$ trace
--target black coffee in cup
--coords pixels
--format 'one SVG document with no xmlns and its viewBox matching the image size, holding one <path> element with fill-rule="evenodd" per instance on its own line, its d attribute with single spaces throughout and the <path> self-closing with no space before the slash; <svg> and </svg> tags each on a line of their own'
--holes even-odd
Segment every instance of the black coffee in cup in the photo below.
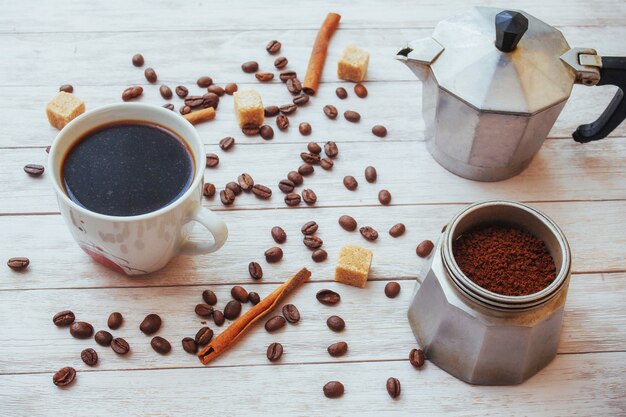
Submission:
<svg viewBox="0 0 626 417">
<path fill-rule="evenodd" d="M 173 132 L 155 124 L 138 121 L 124 121 L 97 127 L 83 135 L 70 149 L 63 162 L 61 170 L 62 180 L 65 192 L 71 200 L 91 211 L 111 216 L 133 216 L 153 212 L 174 202 L 191 186 L 195 173 L 194 158 L 186 143 Z"/>
</svg>

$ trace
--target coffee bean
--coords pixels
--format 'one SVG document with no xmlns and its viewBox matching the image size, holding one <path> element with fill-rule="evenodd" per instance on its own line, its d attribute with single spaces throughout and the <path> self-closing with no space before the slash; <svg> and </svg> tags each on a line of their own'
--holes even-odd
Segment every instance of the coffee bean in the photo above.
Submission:
<svg viewBox="0 0 626 417">
<path fill-rule="evenodd" d="M 268 82 L 274 79 L 274 74 L 272 73 L 256 73 L 255 76 L 257 79 L 258 80 L 262 82 Z"/>
<path fill-rule="evenodd" d="M 271 189 L 263 185 L 257 183 L 257 184 L 254 185 L 252 189 L 252 193 L 257 197 L 261 199 L 268 199 L 271 197 L 272 193 Z"/>
<path fill-rule="evenodd" d="M 90 348 L 86 348 L 88 349 L 84 349 L 81 353 L 81 358 L 84 363 L 89 366 L 94 366 L 97 364 L 98 360 L 98 355 L 97 353 L 94 349 Z"/>
<path fill-rule="evenodd" d="M 294 71 L 284 71 L 280 73 L 279 78 L 280 78 L 282 82 L 286 82 L 290 79 L 295 78 L 297 78 L 297 73 Z"/>
<path fill-rule="evenodd" d="M 424 352 L 420 349 L 415 349 L 415 348 L 410 351 L 409 358 L 410 363 L 416 368 L 420 368 L 424 365 L 425 361 L 425 356 Z"/>
<path fill-rule="evenodd" d="M 24 257 L 12 257 L 14 258 L 10 258 L 7 262 L 7 266 L 12 269 L 15 270 L 21 270 L 26 269 L 29 265 L 30 261 L 28 258 Z"/>
<path fill-rule="evenodd" d="M 376 230 L 369 226 L 364 226 L 366 227 L 361 227 L 359 230 L 362 236 L 366 239 L 370 241 L 375 241 L 378 237 L 378 233 Z"/>
<path fill-rule="evenodd" d="M 369 166 L 365 168 L 365 177 L 367 182 L 372 183 L 376 181 L 377 179 L 377 173 L 376 169 L 372 166 Z"/>
<path fill-rule="evenodd" d="M 45 169 L 42 165 L 34 164 L 26 164 L 23 169 L 29 175 L 33 177 L 38 177 L 42 175 L 44 173 Z"/>
<path fill-rule="evenodd" d="M 186 105 L 180 107 L 179 111 L 181 115 L 185 115 L 191 113 L 191 107 Z"/>
<path fill-rule="evenodd" d="M 191 108 L 203 106 L 202 105 L 204 102 L 204 98 L 201 96 L 188 96 L 184 101 L 185 105 L 191 107 Z"/>
<path fill-rule="evenodd" d="M 308 103 L 310 99 L 308 95 L 306 94 L 299 94 L 293 98 L 293 103 L 298 106 L 300 106 L 304 105 Z"/>
<path fill-rule="evenodd" d="M 132 58 L 132 64 L 137 67 L 140 67 L 144 65 L 144 58 L 142 54 L 134 54 Z"/>
<path fill-rule="evenodd" d="M 301 174 L 299 172 L 295 171 L 290 171 L 287 176 L 288 180 L 292 181 L 296 187 L 303 183 L 303 178 Z"/>
<path fill-rule="evenodd" d="M 214 322 L 217 326 L 221 326 L 224 324 L 225 318 L 224 313 L 218 310 L 214 310 L 213 317 Z"/>
<path fill-rule="evenodd" d="M 136 98 L 142 95 L 143 92 L 143 88 L 139 86 L 134 86 L 128 88 L 123 91 L 122 96 L 122 100 L 124 101 L 128 101 Z"/>
<path fill-rule="evenodd" d="M 300 321 L 300 315 L 299 311 L 295 305 L 291 304 L 287 304 L 283 306 L 282 311 L 284 317 L 288 322 L 294 324 Z"/>
<path fill-rule="evenodd" d="M 356 190 L 357 186 L 358 188 L 358 183 L 354 176 L 345 176 L 343 179 L 343 183 L 346 188 L 352 191 Z"/>
<path fill-rule="evenodd" d="M 248 266 L 249 275 L 254 279 L 257 280 L 261 279 L 263 276 L 263 271 L 261 266 L 256 262 L 250 262 Z"/>
<path fill-rule="evenodd" d="M 70 385 L 74 381 L 76 376 L 76 372 L 74 368 L 70 367 L 63 367 L 56 372 L 53 376 L 53 381 L 54 385 L 58 386 L 63 387 Z"/>
<path fill-rule="evenodd" d="M 379 202 L 384 205 L 387 205 L 391 203 L 392 197 L 389 191 L 385 189 L 384 189 L 380 191 L 379 190 L 378 196 Z"/>
<path fill-rule="evenodd" d="M 320 161 L 320 167 L 325 170 L 329 170 L 333 168 L 334 164 L 334 163 L 331 159 L 327 158 L 322 158 Z"/>
<path fill-rule="evenodd" d="M 101 330 L 95 333 L 94 339 L 99 345 L 106 346 L 110 346 L 110 345 L 112 341 L 113 337 L 110 332 L 103 330 Z"/>
<path fill-rule="evenodd" d="M 337 144 L 333 141 L 329 141 L 325 143 L 324 147 L 324 151 L 326 155 L 330 158 L 334 158 L 337 157 L 338 153 L 338 148 Z"/>
<path fill-rule="evenodd" d="M 314 142 L 309 142 L 307 146 L 307 150 L 308 149 L 310 153 L 316 154 L 320 154 L 322 150 L 321 146 L 318 143 Z"/>
<path fill-rule="evenodd" d="M 123 317 L 121 313 L 117 312 L 114 312 L 109 315 L 107 323 L 109 328 L 113 330 L 117 330 L 122 325 L 123 321 Z"/>
<path fill-rule="evenodd" d="M 358 112 L 349 110 L 344 112 L 344 117 L 347 121 L 355 123 L 359 121 L 361 116 L 360 115 Z"/>
<path fill-rule="evenodd" d="M 281 316 L 275 316 L 271 318 L 265 323 L 265 330 L 271 333 L 285 326 L 286 320 Z"/>
<path fill-rule="evenodd" d="M 361 98 L 365 98 L 368 94 L 368 92 L 366 88 L 363 84 L 359 83 L 355 85 L 354 90 L 356 95 Z"/>
<path fill-rule="evenodd" d="M 182 346 L 184 351 L 190 354 L 196 354 L 198 351 L 198 347 L 194 339 L 189 337 L 186 337 L 181 340 Z"/>
<path fill-rule="evenodd" d="M 114 352 L 118 354 L 123 355 L 127 354 L 130 350 L 130 347 L 126 340 L 122 338 L 114 338 L 111 344 L 111 347 Z"/>
<path fill-rule="evenodd" d="M 287 238 L 286 231 L 285 233 L 284 229 L 278 226 L 276 226 L 271 229 L 271 235 L 275 242 L 280 244 L 285 242 Z"/>
<path fill-rule="evenodd" d="M 152 348 L 158 353 L 163 355 L 169 353 L 171 350 L 171 346 L 170 342 L 166 339 L 160 336 L 155 336 L 151 341 L 150 343 Z"/>
<path fill-rule="evenodd" d="M 274 136 L 274 132 L 273 128 L 269 125 L 262 125 L 259 131 L 262 138 L 266 140 L 272 140 Z"/>
<path fill-rule="evenodd" d="M 162 107 L 167 109 L 171 111 L 174 111 L 175 110 L 175 106 L 171 103 L 167 103 L 162 106 Z"/>
<path fill-rule="evenodd" d="M 318 224 L 314 221 L 309 221 L 302 225 L 301 230 L 302 234 L 305 235 L 312 235 L 316 233 L 318 229 Z"/>
<path fill-rule="evenodd" d="M 268 346 L 267 351 L 267 357 L 269 361 L 273 362 L 279 360 L 283 353 L 283 346 L 279 343 L 273 343 Z"/>
<path fill-rule="evenodd" d="M 277 69 L 281 69 L 287 66 L 288 64 L 288 59 L 285 57 L 279 57 L 275 59 L 274 64 L 274 65 Z"/>
<path fill-rule="evenodd" d="M 171 99 L 173 95 L 172 90 L 166 85 L 161 85 L 159 89 L 159 91 L 162 97 L 167 100 Z"/>
<path fill-rule="evenodd" d="M 212 108 L 217 109 L 220 100 L 218 95 L 214 93 L 210 92 L 208 92 L 202 96 L 203 100 L 202 105 L 203 108 L 214 107 Z"/>
<path fill-rule="evenodd" d="M 253 305 L 255 305 L 259 303 L 261 299 L 260 298 L 259 294 L 255 292 L 250 292 L 248 295 L 248 301 Z"/>
<path fill-rule="evenodd" d="M 213 314 L 214 310 L 215 309 L 211 306 L 205 303 L 201 303 L 196 305 L 194 310 L 197 315 L 203 317 L 209 317 Z"/>
<path fill-rule="evenodd" d="M 338 316 L 335 315 L 331 316 L 327 319 L 327 326 L 332 330 L 336 332 L 342 331 L 345 327 L 345 323 L 343 319 Z"/>
<path fill-rule="evenodd" d="M 211 183 L 205 183 L 203 186 L 203 195 L 208 198 L 212 198 L 215 194 L 216 190 L 215 185 Z"/>
<path fill-rule="evenodd" d="M 329 289 L 322 289 L 316 293 L 316 299 L 321 303 L 327 305 L 334 305 L 340 302 L 341 298 L 339 294 Z"/>
<path fill-rule="evenodd" d="M 335 106 L 331 105 L 326 105 L 325 107 L 324 105 L 323 111 L 326 116 L 331 119 L 336 119 L 338 112 Z"/>
<path fill-rule="evenodd" d="M 434 245 L 432 241 L 428 240 L 423 240 L 416 248 L 416 253 L 419 257 L 424 258 L 428 257 L 432 251 L 434 247 Z"/>
<path fill-rule="evenodd" d="M 283 114 L 281 114 L 276 117 L 276 123 L 277 127 L 281 130 L 286 130 L 289 126 L 289 120 L 287 116 Z"/>
<path fill-rule="evenodd" d="M 284 200 L 287 206 L 294 207 L 299 205 L 301 201 L 301 198 L 299 194 L 295 193 L 290 193 L 285 196 Z"/>
<path fill-rule="evenodd" d="M 59 91 L 62 92 L 71 93 L 69 94 L 73 93 L 73 86 L 69 84 L 64 84 L 59 87 Z"/>
<path fill-rule="evenodd" d="M 316 154 L 312 153 L 302 152 L 300 155 L 301 159 L 306 163 L 313 164 L 318 164 L 320 161 L 320 156 Z"/>
<path fill-rule="evenodd" d="M 220 199 L 223 205 L 227 206 L 233 204 L 235 200 L 236 196 L 235 195 L 231 190 L 227 188 L 221 191 L 220 192 Z"/>
<path fill-rule="evenodd" d="M 202 88 L 206 88 L 212 85 L 213 83 L 213 81 L 211 77 L 207 76 L 201 76 L 197 81 L 197 85 Z"/>
<path fill-rule="evenodd" d="M 400 382 L 397 378 L 391 377 L 387 380 L 386 384 L 386 388 L 391 398 L 395 399 L 399 397 L 401 392 L 401 387 Z"/>
<path fill-rule="evenodd" d="M 227 189 L 228 189 L 233 192 L 236 197 L 242 193 L 242 190 L 238 183 L 232 181 L 228 183 L 227 183 L 225 187 Z"/>
<path fill-rule="evenodd" d="M 184 86 L 180 85 L 175 88 L 175 92 L 178 97 L 182 98 L 186 98 L 188 95 L 188 89 Z"/>
<path fill-rule="evenodd" d="M 401 223 L 397 223 L 389 229 L 389 233 L 393 238 L 398 237 L 404 234 L 406 230 L 405 224 Z"/>
<path fill-rule="evenodd" d="M 275 40 L 271 40 L 267 45 L 266 47 L 266 51 L 271 54 L 274 54 L 280 51 L 282 45 L 279 41 Z"/>
<path fill-rule="evenodd" d="M 330 381 L 324 385 L 323 390 L 324 395 L 328 398 L 332 399 L 341 397 L 344 393 L 344 386 L 341 382 L 337 381 Z"/>
<path fill-rule="evenodd" d="M 93 334 L 93 326 L 87 322 L 75 321 L 70 325 L 70 334 L 74 337 L 80 339 L 86 339 L 90 338 Z"/>
<path fill-rule="evenodd" d="M 222 97 L 225 93 L 225 89 L 220 86 L 214 85 L 212 85 L 207 88 L 207 92 L 215 94 L 220 97 Z"/>
<path fill-rule="evenodd" d="M 214 334 L 212 329 L 209 329 L 211 328 L 205 326 L 200 329 L 199 330 L 196 334 L 195 336 L 195 340 L 196 344 L 201 346 L 204 345 L 208 344 L 212 339 Z"/>
<path fill-rule="evenodd" d="M 310 135 L 312 131 L 312 129 L 311 125 L 307 122 L 301 122 L 299 125 L 299 131 L 301 135 L 306 136 Z"/>
<path fill-rule="evenodd" d="M 235 83 L 227 83 L 224 89 L 225 93 L 229 95 L 233 95 L 234 93 L 234 92 L 238 91 L 238 85 Z"/>
<path fill-rule="evenodd" d="M 274 263 L 278 262 L 282 259 L 283 255 L 283 252 L 281 248 L 277 247 L 273 247 L 267 250 L 266 250 L 264 254 L 267 262 L 270 263 Z"/>
<path fill-rule="evenodd" d="M 254 73 L 259 70 L 258 69 L 259 66 L 257 62 L 253 61 L 248 61 L 250 62 L 246 62 L 241 65 L 242 70 L 246 73 Z"/>
<path fill-rule="evenodd" d="M 307 176 L 313 173 L 314 172 L 314 168 L 311 164 L 307 163 L 303 163 L 298 169 L 298 173 L 302 176 Z"/>
<path fill-rule="evenodd" d="M 286 80 L 286 86 L 289 92 L 294 95 L 300 94 L 302 90 L 302 86 L 300 81 L 297 78 L 293 77 L 295 78 L 290 78 Z"/>
<path fill-rule="evenodd" d="M 242 190 L 246 192 L 250 192 L 252 189 L 254 185 L 254 181 L 250 174 L 244 173 L 242 173 L 242 174 L 238 176 L 238 182 Z"/>
<path fill-rule="evenodd" d="M 222 150 L 226 151 L 230 149 L 234 146 L 235 142 L 235 138 L 228 136 L 230 137 L 225 137 L 219 141 L 219 146 Z"/>
<path fill-rule="evenodd" d="M 226 319 L 233 320 L 237 318 L 240 315 L 242 307 L 241 303 L 235 300 L 230 300 L 226 305 L 224 309 L 224 313 L 223 313 Z"/>
<path fill-rule="evenodd" d="M 246 303 L 248 300 L 248 292 L 242 287 L 237 285 L 232 287 L 231 291 L 231 295 L 233 298 L 241 303 Z"/>
<path fill-rule="evenodd" d="M 343 99 L 347 98 L 348 94 L 345 88 L 341 87 L 338 87 L 336 90 L 336 94 L 338 98 Z"/>
<path fill-rule="evenodd" d="M 202 297 L 206 304 L 213 306 L 217 303 L 217 297 L 215 293 L 211 290 L 207 289 L 203 291 L 202 296 Z"/>
<path fill-rule="evenodd" d="M 280 112 L 285 115 L 288 115 L 294 113 L 297 109 L 297 105 L 293 104 L 287 104 L 279 107 Z"/>
<path fill-rule="evenodd" d="M 327 349 L 328 353 L 333 357 L 340 357 L 346 354 L 348 348 L 348 344 L 346 342 L 342 341 L 330 345 Z"/>
<path fill-rule="evenodd" d="M 294 190 L 295 186 L 295 184 L 291 181 L 287 179 L 284 179 L 279 182 L 278 186 L 281 191 L 285 193 L 290 193 Z"/>
<path fill-rule="evenodd" d="M 391 282 L 387 283 L 384 290 L 385 294 L 388 298 L 395 298 L 399 293 L 401 289 L 400 284 L 396 282 Z"/>
<path fill-rule="evenodd" d="M 156 333 L 161 327 L 162 321 L 159 315 L 152 313 L 147 315 L 141 323 L 139 327 L 144 334 L 149 335 Z"/>
<path fill-rule="evenodd" d="M 279 114 L 280 110 L 278 106 L 272 105 L 270 106 L 266 106 L 264 109 L 264 113 L 265 117 L 273 117 Z"/>
<path fill-rule="evenodd" d="M 312 260 L 317 263 L 322 262 L 327 259 L 328 255 L 326 251 L 323 249 L 316 249 L 318 250 L 314 250 L 311 256 Z"/>
<path fill-rule="evenodd" d="M 338 222 L 341 227 L 345 230 L 348 231 L 352 231 L 356 230 L 357 226 L 357 224 L 356 220 L 352 217 L 348 215 L 343 215 L 339 218 Z"/>
<path fill-rule="evenodd" d="M 317 199 L 316 193 L 313 190 L 309 189 L 304 189 L 302 192 L 302 198 L 307 205 L 313 205 L 316 203 Z"/>
<path fill-rule="evenodd" d="M 387 134 L 387 130 L 385 127 L 385 126 L 380 125 L 376 125 L 372 128 L 372 132 L 375 136 L 380 137 L 385 137 Z"/>
<path fill-rule="evenodd" d="M 260 130 L 260 126 L 253 124 L 247 123 L 249 124 L 245 124 L 242 128 L 242 132 L 247 136 L 255 136 L 259 134 Z"/>
<path fill-rule="evenodd" d="M 144 74 L 147 81 L 151 83 L 155 83 L 157 80 L 157 75 L 154 69 L 150 67 L 149 67 L 145 69 Z"/>
<path fill-rule="evenodd" d="M 68 326 L 74 322 L 75 320 L 75 316 L 73 312 L 69 310 L 65 310 L 57 313 L 53 316 L 53 322 L 56 326 L 60 327 L 64 326 Z"/>
</svg>

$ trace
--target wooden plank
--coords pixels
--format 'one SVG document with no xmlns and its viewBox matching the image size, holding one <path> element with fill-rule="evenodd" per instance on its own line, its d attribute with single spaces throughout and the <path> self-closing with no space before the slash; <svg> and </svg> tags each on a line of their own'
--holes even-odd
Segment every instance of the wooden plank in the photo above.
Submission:
<svg viewBox="0 0 626 417">
<path fill-rule="evenodd" d="M 626 410 L 625 390 L 626 352 L 560 356 L 536 376 L 521 385 L 510 387 L 476 387 L 459 381 L 429 363 L 421 372 L 414 370 L 407 360 L 390 362 L 307 365 L 275 365 L 233 368 L 144 370 L 140 371 L 79 372 L 75 385 L 61 390 L 51 383 L 51 373 L 0 376 L 0 411 L 6 415 L 65 415 L 70 410 L 87 414 L 120 415 L 194 415 L 201 409 L 229 415 L 352 415 L 369 416 L 392 415 L 430 415 L 465 416 L 472 412 L 482 416 L 519 415 L 545 415 L 612 416 L 623 415 Z M 346 388 L 343 398 L 331 400 L 323 397 L 322 388 L 328 380 L 341 380 Z M 401 395 L 396 401 L 390 398 L 385 389 L 385 382 L 389 376 L 397 377 L 402 385 Z"/>
<path fill-rule="evenodd" d="M 0 280 L 0 289 L 21 289 L 187 285 L 254 282 L 248 275 L 247 266 L 250 261 L 259 261 L 265 272 L 263 282 L 281 282 L 303 266 L 310 268 L 315 281 L 332 279 L 338 251 L 346 243 L 358 243 L 375 251 L 370 277 L 374 279 L 423 276 L 428 266 L 428 261 L 415 256 L 415 246 L 424 239 L 436 240 L 442 227 L 464 205 L 422 205 L 416 206 L 336 208 L 309 210 L 291 210 L 231 211 L 219 213 L 229 226 L 230 236 L 224 247 L 218 253 L 196 257 L 177 257 L 164 269 L 147 277 L 129 279 L 96 264 L 75 245 L 59 216 L 0 216 L 0 229 L 4 234 L 0 242 L 0 260 L 16 256 L 27 256 L 32 260 L 28 272 L 20 273 L 6 270 L 4 279 Z M 591 202 L 542 203 L 533 205 L 554 219 L 561 227 L 568 238 L 572 250 L 573 270 L 578 273 L 624 271 L 626 236 L 621 227 L 626 209 L 626 201 L 609 201 L 605 202 Z M 310 251 L 302 244 L 301 225 L 310 220 L 316 220 L 320 226 L 318 233 L 329 255 L 327 261 L 316 265 L 310 258 Z M 346 232 L 338 226 L 337 219 L 343 214 L 352 215 L 361 226 L 370 225 L 379 231 L 380 237 L 376 242 L 367 242 L 356 232 Z M 273 225 L 282 225 L 289 238 L 282 246 L 284 257 L 280 263 L 266 264 L 263 255 L 265 250 L 276 245 L 269 234 Z M 386 231 L 397 222 L 405 222 L 408 232 L 403 236 L 394 240 Z M 203 232 L 197 228 L 193 238 L 204 238 Z"/>
</svg>

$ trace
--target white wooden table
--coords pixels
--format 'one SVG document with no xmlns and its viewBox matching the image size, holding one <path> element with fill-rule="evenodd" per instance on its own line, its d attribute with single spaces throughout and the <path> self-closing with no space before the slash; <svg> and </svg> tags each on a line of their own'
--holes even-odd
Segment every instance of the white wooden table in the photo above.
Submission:
<svg viewBox="0 0 626 417">
<path fill-rule="evenodd" d="M 418 415 L 626 415 L 626 123 L 619 127 L 608 140 L 582 146 L 568 138 L 576 125 L 593 120 L 611 99 L 614 88 L 577 86 L 544 146 L 527 171 L 512 180 L 491 184 L 468 182 L 445 171 L 432 160 L 424 146 L 420 82 L 393 56 L 407 41 L 428 35 L 436 22 L 467 6 L 465 1 L 363 1 L 339 6 L 328 0 L 298 4 L 283 1 L 191 2 L 109 0 L 105 2 L 6 0 L 0 6 L 0 326 L 0 415 Z M 269 39 L 279 39 L 290 65 L 302 78 L 317 29 L 328 11 L 342 13 L 341 27 L 332 40 L 321 90 L 308 106 L 295 113 L 288 132 L 277 131 L 272 142 L 243 136 L 235 125 L 231 96 L 222 98 L 216 120 L 198 127 L 207 149 L 220 155 L 220 167 L 206 172 L 206 180 L 222 186 L 244 171 L 275 191 L 271 200 L 264 202 L 244 194 L 228 209 L 216 199 L 204 201 L 228 222 L 231 238 L 216 255 L 175 259 L 166 269 L 147 278 L 128 279 L 93 263 L 72 240 L 59 215 L 48 177 L 30 178 L 21 169 L 26 163 L 46 163 L 45 149 L 57 133 L 46 121 L 42 109 L 61 84 L 71 83 L 90 109 L 120 100 L 122 90 L 133 83 L 145 86 L 142 102 L 162 104 L 157 86 L 147 85 L 141 71 L 130 64 L 131 55 L 141 52 L 166 85 L 183 84 L 198 92 L 194 82 L 200 75 L 211 75 L 218 85 L 233 82 L 260 90 L 266 104 L 287 104 L 291 97 L 280 81 L 262 85 L 239 69 L 241 62 L 257 60 L 264 69 L 272 70 L 273 58 L 263 50 Z M 518 387 L 478 387 L 462 383 L 428 362 L 419 372 L 408 363 L 407 354 L 416 344 L 405 317 L 409 299 L 428 263 L 414 255 L 415 245 L 425 238 L 436 240 L 441 227 L 465 204 L 490 198 L 507 198 L 531 203 L 551 216 L 565 231 L 573 251 L 573 270 L 559 354 L 547 368 Z M 181 349 L 180 339 L 194 335 L 201 324 L 193 309 L 205 287 L 215 290 L 222 308 L 234 283 L 265 295 L 302 266 L 310 267 L 314 277 L 290 299 L 301 310 L 302 322 L 270 335 L 259 325 L 235 348 L 206 368 Z M 604 55 L 626 55 L 626 3 L 621 0 L 511 1 L 507 7 L 520 8 L 560 28 L 572 46 L 594 47 Z M 300 163 L 299 154 L 310 140 L 336 140 L 341 152 L 331 173 L 318 169 L 305 183 L 318 193 L 316 207 L 287 208 L 275 184 Z M 89 340 L 77 340 L 50 322 L 54 313 L 67 308 L 102 330 L 111 311 L 123 312 L 125 325 L 114 333 L 129 340 L 133 352 L 123 358 Z M 362 290 L 331 282 L 339 247 L 352 241 L 372 248 L 375 253 L 369 286 Z M 337 81 L 334 68 L 342 47 L 353 42 L 371 51 L 367 99 L 356 98 L 349 84 Z M 159 334 L 173 342 L 170 355 L 157 355 L 137 327 L 142 318 L 153 311 L 165 320 Z M 300 225 L 309 220 L 317 220 L 329 259 L 316 265 L 301 242 Z M 283 262 L 269 266 L 263 259 L 264 250 L 274 245 L 269 229 L 280 224 L 288 233 Z M 337 218 L 346 213 L 381 232 L 375 244 L 339 228 Z M 362 113 L 360 124 L 327 120 L 320 109 L 329 103 Z M 51 375 L 63 365 L 78 369 L 77 382 L 66 390 L 52 385 Z M 342 302 L 333 308 L 318 304 L 314 294 L 323 287 L 340 291 Z M 333 401 L 322 396 L 322 385 L 335 378 L 346 385 L 346 395 Z M 23 274 L 10 271 L 3 263 L 12 256 L 29 256 L 32 265 Z M 270 364 L 264 355 L 268 343 L 282 342 L 286 351 L 280 363 Z M 330 358 L 325 347 L 338 339 L 348 341 L 349 353 L 343 358 Z M 90 369 L 80 361 L 80 351 L 93 346 L 101 356 L 99 366 Z M 339 313 L 348 324 L 340 336 L 326 329 L 325 318 Z M 402 382 L 402 396 L 392 401 L 385 389 L 385 380 L 392 375 Z M 252 282 L 246 267 L 252 259 L 261 262 L 266 274 L 261 282 Z M 382 290 L 389 280 L 401 282 L 400 297 L 388 300 Z M 386 232 L 395 222 L 405 222 L 408 233 L 395 241 Z M 219 138 L 235 135 L 235 149 L 225 153 L 216 146 Z M 380 174 L 375 185 L 363 180 L 363 168 L 373 164 Z M 376 193 L 385 187 L 393 193 L 393 205 L 381 207 Z M 340 182 L 349 173 L 361 182 L 357 191 L 349 192 Z M 385 124 L 390 132 L 384 140 L 370 134 L 372 125 Z M 306 120 L 314 126 L 311 137 L 302 137 L 295 126 Z M 339 84 L 348 88 L 351 97 L 341 102 L 333 93 Z"/>
</svg>

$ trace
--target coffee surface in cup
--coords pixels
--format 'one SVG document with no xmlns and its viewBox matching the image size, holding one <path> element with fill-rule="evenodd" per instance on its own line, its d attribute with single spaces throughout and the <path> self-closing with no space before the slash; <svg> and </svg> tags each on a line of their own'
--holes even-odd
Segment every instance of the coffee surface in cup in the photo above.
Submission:
<svg viewBox="0 0 626 417">
<path fill-rule="evenodd" d="M 61 172 L 64 189 L 69 198 L 90 211 L 113 216 L 135 216 L 155 211 L 176 201 L 190 186 L 193 181 L 195 170 L 193 157 L 185 142 L 174 133 L 157 125 L 139 121 L 124 121 L 98 127 L 84 134 L 73 146 L 64 159 Z"/>
</svg>

